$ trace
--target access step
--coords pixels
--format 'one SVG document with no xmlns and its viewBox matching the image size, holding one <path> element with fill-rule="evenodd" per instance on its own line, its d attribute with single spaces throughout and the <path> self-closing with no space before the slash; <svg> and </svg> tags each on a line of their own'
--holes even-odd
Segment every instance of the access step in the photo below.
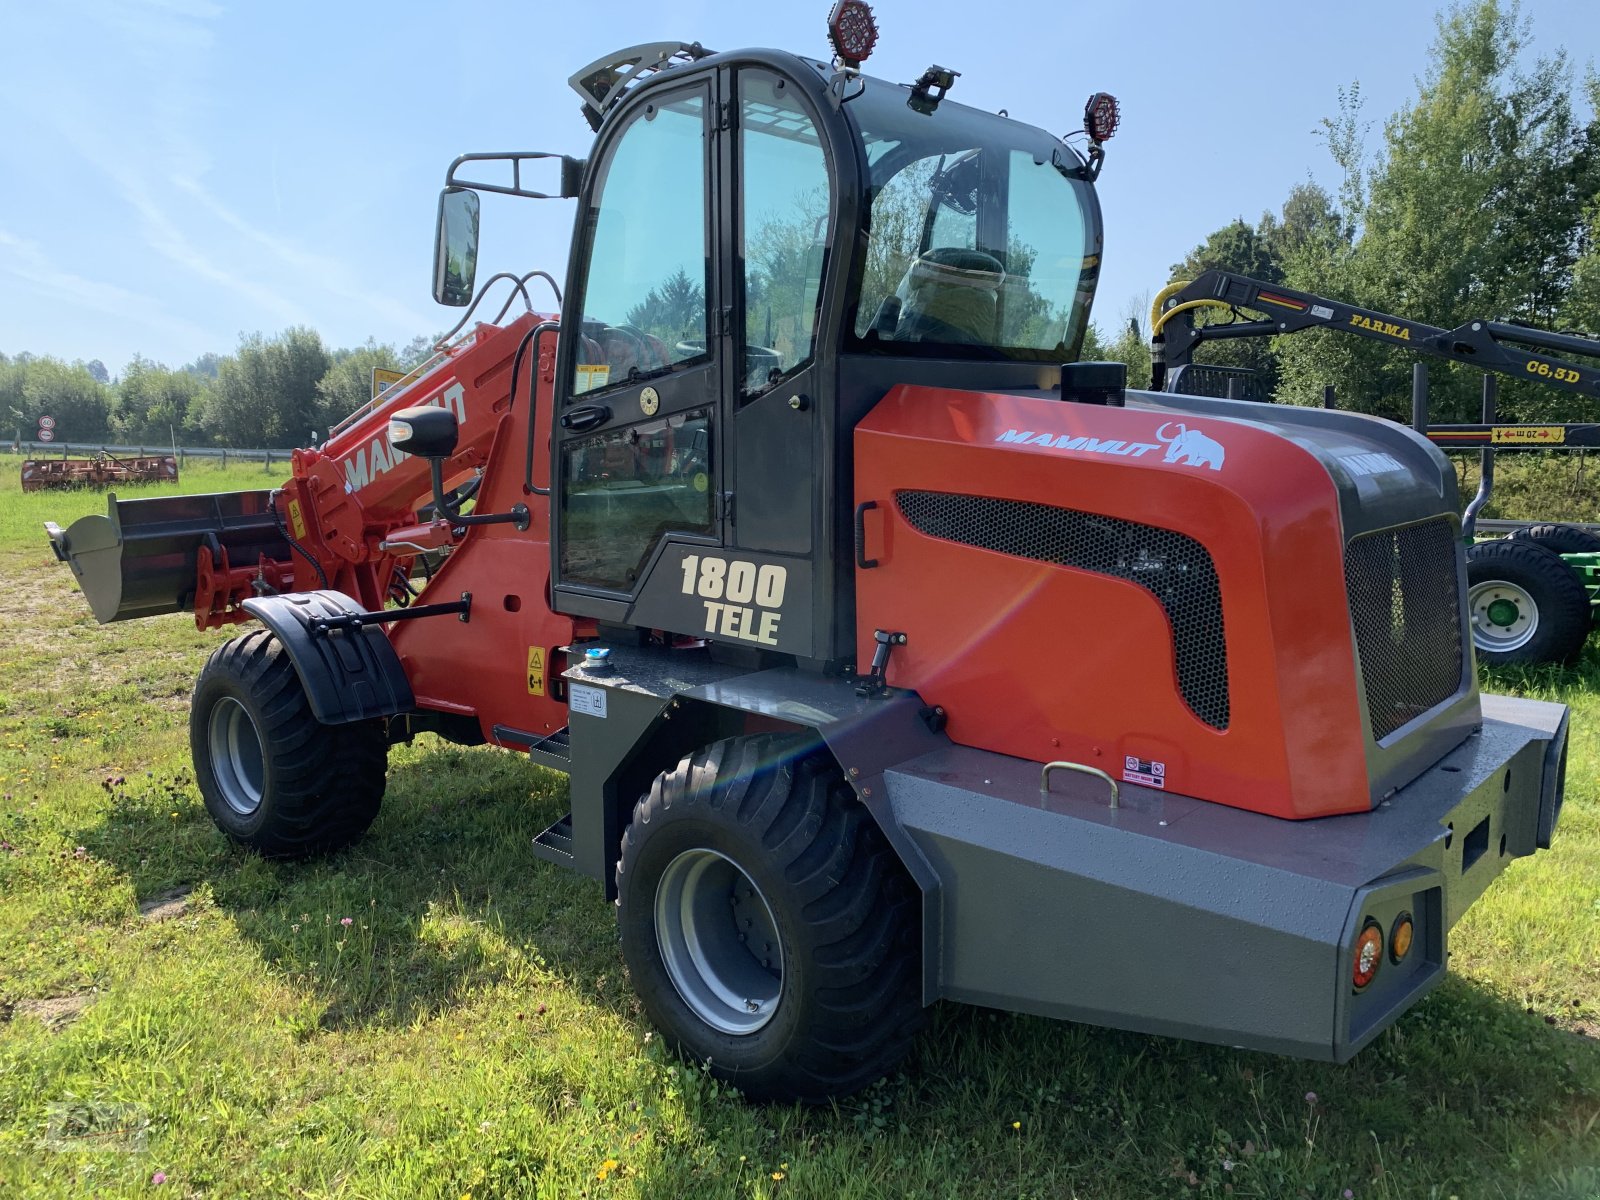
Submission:
<svg viewBox="0 0 1600 1200">
<path fill-rule="evenodd" d="M 526 750 L 531 760 L 538 764 L 563 772 L 570 771 L 571 751 L 568 726 L 547 735 L 541 735 L 497 724 L 493 728 L 493 735 L 499 743 L 520 746 Z"/>
<path fill-rule="evenodd" d="M 574 864 L 572 836 L 572 815 L 570 811 L 532 840 L 532 848 L 536 856 L 571 870 Z"/>
</svg>

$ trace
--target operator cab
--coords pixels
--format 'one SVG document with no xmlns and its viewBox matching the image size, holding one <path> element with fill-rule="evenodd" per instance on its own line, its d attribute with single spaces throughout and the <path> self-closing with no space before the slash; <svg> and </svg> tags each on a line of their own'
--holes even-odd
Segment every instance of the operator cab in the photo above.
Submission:
<svg viewBox="0 0 1600 1200">
<path fill-rule="evenodd" d="M 629 49 L 572 77 L 598 135 L 590 159 L 563 171 L 578 202 L 556 367 L 552 440 L 554 608 L 616 626 L 663 630 L 816 664 L 853 656 L 852 429 L 896 383 L 991 389 L 1051 389 L 1081 350 L 1101 251 L 1097 141 L 1087 159 L 1051 133 L 944 98 L 956 75 L 937 67 L 909 86 L 863 76 L 852 68 L 767 50 L 714 54 L 693 45 L 669 44 Z M 462 296 L 461 265 L 473 256 L 441 233 L 442 301 Z M 476 241 L 476 209 L 457 223 Z"/>
</svg>

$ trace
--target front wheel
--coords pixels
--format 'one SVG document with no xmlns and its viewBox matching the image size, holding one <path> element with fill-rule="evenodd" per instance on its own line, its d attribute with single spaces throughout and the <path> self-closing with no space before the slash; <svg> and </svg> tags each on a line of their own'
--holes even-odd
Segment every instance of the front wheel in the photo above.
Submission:
<svg viewBox="0 0 1600 1200">
<path fill-rule="evenodd" d="M 1478 659 L 1491 664 L 1571 663 L 1582 650 L 1590 624 L 1589 593 L 1574 571 L 1556 554 L 1532 540 L 1502 539 L 1475 544 L 1467 549 L 1468 610 Z"/>
<path fill-rule="evenodd" d="M 827 752 L 802 735 L 762 734 L 715 743 L 659 776 L 635 809 L 617 868 L 619 932 L 631 980 L 651 1020 L 677 1050 L 756 1099 L 820 1101 L 857 1091 L 888 1072 L 904 1056 L 922 1023 L 916 938 L 917 893 L 882 834 L 851 793 Z"/>
<path fill-rule="evenodd" d="M 231 839 L 269 857 L 300 857 L 336 850 L 360 838 L 377 814 L 385 788 L 387 740 L 381 720 L 327 726 L 316 720 L 291 659 L 270 630 L 257 630 L 228 642 L 214 651 L 197 681 L 191 706 L 190 737 L 196 780 L 207 809 L 217 826 Z"/>
</svg>

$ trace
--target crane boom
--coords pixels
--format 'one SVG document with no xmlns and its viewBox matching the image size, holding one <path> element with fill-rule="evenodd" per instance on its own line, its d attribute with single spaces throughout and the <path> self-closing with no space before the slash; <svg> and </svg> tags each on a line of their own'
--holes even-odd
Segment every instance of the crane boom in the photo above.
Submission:
<svg viewBox="0 0 1600 1200">
<path fill-rule="evenodd" d="M 1507 376 L 1534 380 L 1591 398 L 1600 398 L 1600 364 L 1573 361 L 1554 354 L 1600 358 L 1600 339 L 1548 331 L 1510 322 L 1473 319 L 1450 330 L 1220 270 L 1209 270 L 1191 282 L 1172 285 L 1158 296 L 1151 323 L 1152 388 L 1162 391 L 1178 368 L 1192 364 L 1194 348 L 1207 341 L 1289 334 L 1310 329 L 1330 329 Z M 1261 313 L 1263 318 L 1200 326 L 1194 323 L 1195 312 L 1207 306 Z"/>
</svg>

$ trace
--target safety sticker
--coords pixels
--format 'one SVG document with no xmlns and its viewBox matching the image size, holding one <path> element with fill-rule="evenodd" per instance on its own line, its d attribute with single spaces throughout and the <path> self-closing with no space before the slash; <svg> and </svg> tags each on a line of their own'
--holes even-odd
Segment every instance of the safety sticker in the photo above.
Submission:
<svg viewBox="0 0 1600 1200">
<path fill-rule="evenodd" d="M 571 711 L 602 719 L 607 718 L 607 694 L 604 689 L 575 683 L 569 690 L 569 706 Z"/>
<path fill-rule="evenodd" d="M 545 662 L 545 649 L 540 646 L 530 646 L 528 651 L 527 672 L 527 683 L 529 695 L 544 696 L 545 692 L 544 674 Z"/>
<path fill-rule="evenodd" d="M 1490 432 L 1492 444 L 1527 445 L 1549 445 L 1564 444 L 1566 431 L 1564 426 L 1492 426 Z"/>
<path fill-rule="evenodd" d="M 1162 761 L 1144 760 L 1134 756 L 1125 756 L 1122 777 L 1124 781 L 1161 789 L 1165 787 L 1166 764 Z"/>
</svg>

